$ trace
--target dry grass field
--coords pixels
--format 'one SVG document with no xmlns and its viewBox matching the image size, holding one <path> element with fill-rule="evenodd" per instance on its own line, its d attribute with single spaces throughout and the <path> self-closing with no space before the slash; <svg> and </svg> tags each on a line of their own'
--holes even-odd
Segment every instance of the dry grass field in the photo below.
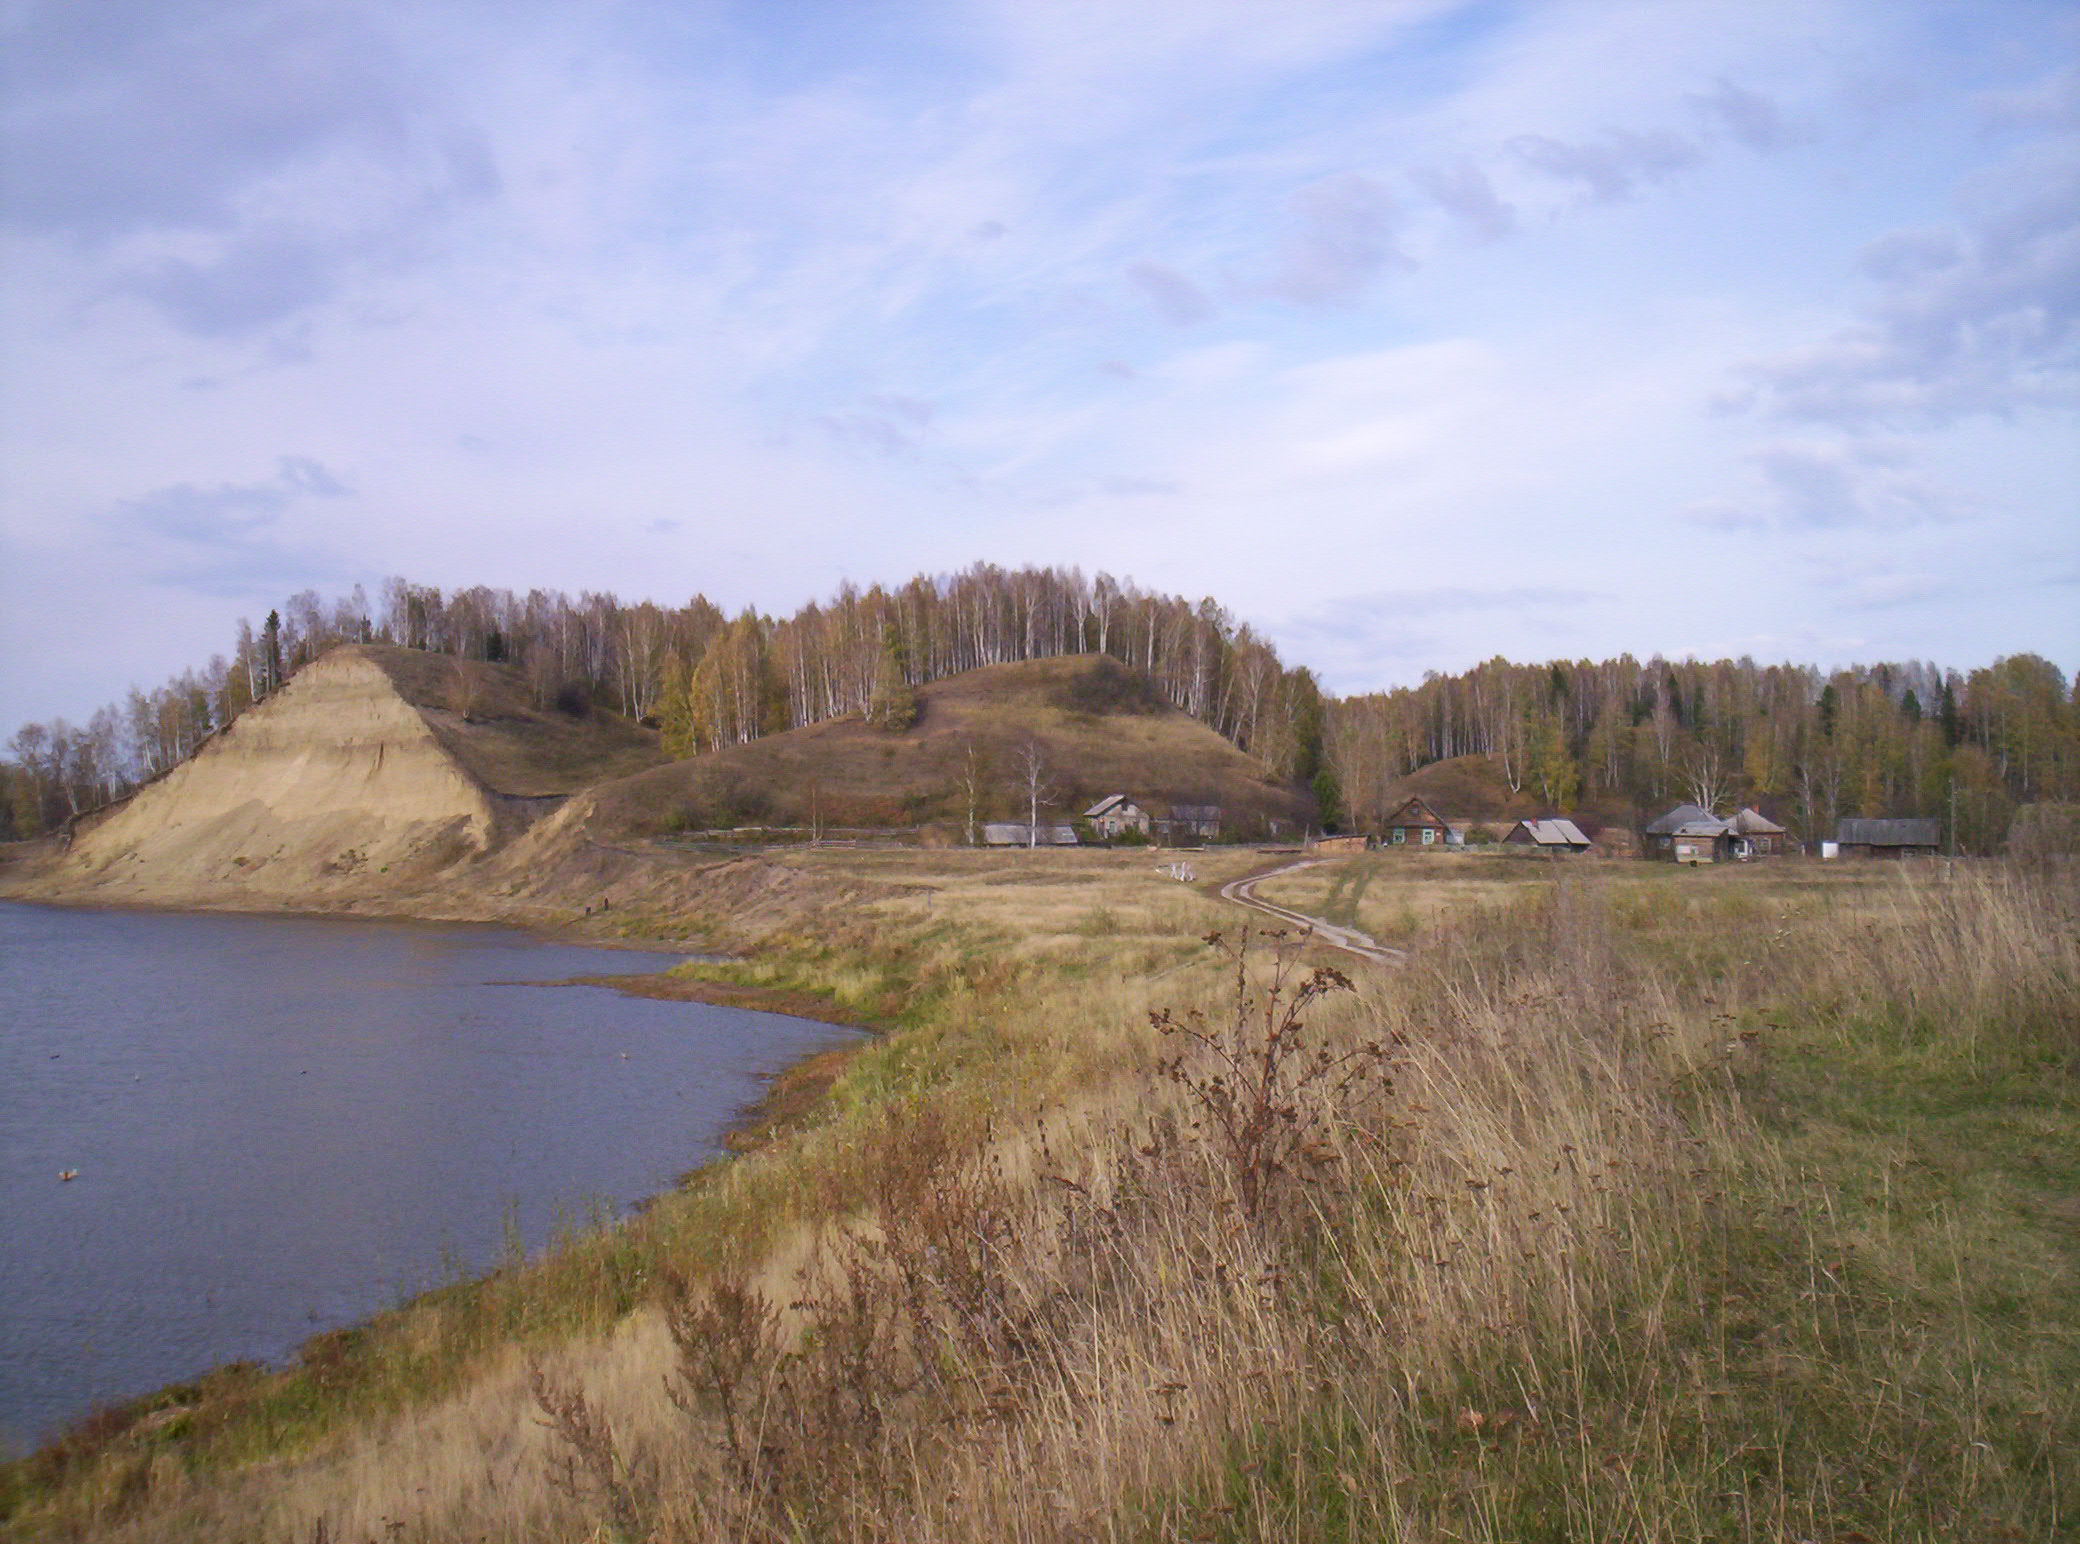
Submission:
<svg viewBox="0 0 2080 1544">
<path fill-rule="evenodd" d="M 1411 964 L 1389 971 L 1265 936 L 1206 889 L 1262 860 L 1245 852 L 1194 853 L 1195 885 L 1162 876 L 1153 854 L 816 851 L 775 859 L 872 899 L 705 972 L 718 982 L 811 992 L 884 1025 L 791 1132 L 699 1174 L 625 1226 L 574 1232 L 547 1253 L 312 1344 L 296 1369 L 231 1371 L 106 1417 L 8 1474 L 0 1519 L 20 1539 L 651 1540 L 2032 1540 L 2075 1535 L 2080 1427 L 2080 911 L 2072 873 L 1966 866 L 1675 870 L 1362 857 L 1292 875 L 1278 895 L 1413 945 Z"/>
</svg>

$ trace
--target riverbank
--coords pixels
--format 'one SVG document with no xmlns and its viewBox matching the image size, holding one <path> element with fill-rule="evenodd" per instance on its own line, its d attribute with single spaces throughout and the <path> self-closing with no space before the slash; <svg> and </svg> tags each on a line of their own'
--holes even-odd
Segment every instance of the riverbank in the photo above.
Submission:
<svg viewBox="0 0 2080 1544">
<path fill-rule="evenodd" d="M 935 1538 L 1728 1537 L 1756 1519 L 1772 1537 L 2038 1537 L 2057 1521 L 2075 1436 L 2073 1251 L 2056 1208 L 2079 1188 L 2080 1107 L 2073 1098 L 2076 910 L 2071 884 L 1986 869 L 1672 874 L 1643 865 L 1501 880 L 1457 910 L 1415 908 L 1406 970 L 1257 952 L 1241 963 L 1199 940 L 1244 919 L 1201 893 L 1108 855 L 814 856 L 882 898 L 689 973 L 887 1014 L 888 1031 L 848 1060 L 799 1128 L 699 1175 L 631 1222 L 375 1323 L 288 1374 L 230 1381 L 152 1428 L 153 1411 L 16 1483 L 10 1526 L 28 1537 L 332 1538 L 521 1536 Z M 1233 1125 L 1232 1072 L 1274 1051 L 1276 1123 Z M 1380 871 L 1352 910 L 1373 927 L 1398 872 Z"/>
</svg>

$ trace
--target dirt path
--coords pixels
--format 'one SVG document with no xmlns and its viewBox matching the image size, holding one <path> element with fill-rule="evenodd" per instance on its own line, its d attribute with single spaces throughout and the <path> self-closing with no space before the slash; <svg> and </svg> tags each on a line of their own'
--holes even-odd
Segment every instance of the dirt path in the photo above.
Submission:
<svg viewBox="0 0 2080 1544">
<path fill-rule="evenodd" d="M 1381 964 L 1401 964 L 1408 959 L 1407 951 L 1380 944 L 1362 932 L 1330 923 L 1259 898 L 1254 887 L 1263 880 L 1294 872 L 1330 860 L 1317 858 L 1300 860 L 1268 871 L 1232 880 L 1220 887 L 1219 894 L 1224 899 L 1310 930 L 1315 938 L 1334 947 Z"/>
</svg>

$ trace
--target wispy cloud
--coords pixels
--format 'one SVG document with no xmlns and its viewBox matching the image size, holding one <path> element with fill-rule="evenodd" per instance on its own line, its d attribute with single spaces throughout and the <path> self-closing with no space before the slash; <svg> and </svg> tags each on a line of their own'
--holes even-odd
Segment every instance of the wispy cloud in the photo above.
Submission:
<svg viewBox="0 0 2080 1544">
<path fill-rule="evenodd" d="M 1720 78 L 1709 92 L 1690 95 L 1689 102 L 1708 123 L 1757 153 L 1767 154 L 1810 142 L 1814 133 L 1809 127 L 1792 122 L 1771 97 Z"/>
<path fill-rule="evenodd" d="M 1412 259 L 1395 244 L 1401 216 L 1394 199 L 1381 184 L 1360 174 L 1348 173 L 1307 186 L 1292 200 L 1299 227 L 1286 244 L 1278 271 L 1267 287 L 1271 294 L 1306 305 L 1350 306 L 1359 302 L 1382 271 L 1415 267 Z"/>
<path fill-rule="evenodd" d="M 350 498 L 352 489 L 333 471 L 311 457 L 280 456 L 274 476 L 254 481 L 203 486 L 187 483 L 168 485 L 120 502 L 105 520 L 131 542 L 141 538 L 157 543 L 162 581 L 207 594 L 237 594 L 257 583 L 300 582 L 337 575 L 337 561 L 319 556 L 310 543 L 282 534 L 283 516 L 305 500 Z"/>
<path fill-rule="evenodd" d="M 1673 131 L 1612 129 L 1591 140 L 1567 142 L 1540 134 L 1524 134 L 1510 141 L 1510 148 L 1524 163 L 1542 173 L 1575 185 L 1588 200 L 1601 203 L 1619 202 L 1634 197 L 1644 187 L 1663 182 L 1698 163 L 1703 154 L 1692 140 Z"/>
<path fill-rule="evenodd" d="M 1729 408 L 1852 428 L 1941 426 L 1974 415 L 2003 416 L 2033 409 L 2069 409 L 2080 404 L 2080 143 L 2058 152 L 2032 155 L 1997 202 L 1960 227 L 1894 230 L 1866 245 L 1858 266 L 1877 289 L 1862 318 L 1820 341 L 1753 362 L 1744 368 L 1745 387 L 1723 399 Z"/>
<path fill-rule="evenodd" d="M 1162 264 L 1144 261 L 1130 264 L 1126 270 L 1126 277 L 1163 318 L 1175 325 L 1184 326 L 1209 319 L 1216 309 L 1203 290 L 1179 272 Z"/>
</svg>

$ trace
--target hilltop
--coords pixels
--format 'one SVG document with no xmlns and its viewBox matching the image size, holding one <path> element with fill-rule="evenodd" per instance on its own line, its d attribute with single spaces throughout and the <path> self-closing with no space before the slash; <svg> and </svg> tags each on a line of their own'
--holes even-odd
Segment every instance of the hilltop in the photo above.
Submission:
<svg viewBox="0 0 2080 1544">
<path fill-rule="evenodd" d="M 1221 805 L 1225 829 L 1242 833 L 1291 832 L 1313 814 L 1303 797 L 1268 778 L 1255 761 L 1203 724 L 1164 702 L 1145 676 L 1107 656 L 1086 654 L 982 667 L 917 688 L 915 720 L 901 731 L 882 730 L 854 717 L 825 721 L 603 783 L 584 796 L 582 818 L 591 834 L 608 839 L 747 825 L 886 827 L 932 826 L 956 840 L 967 819 L 972 788 L 977 819 L 1024 817 L 1024 756 L 1036 748 L 1043 768 L 1042 810 L 1067 819 L 1107 793 L 1127 792 L 1146 806 Z"/>
</svg>

